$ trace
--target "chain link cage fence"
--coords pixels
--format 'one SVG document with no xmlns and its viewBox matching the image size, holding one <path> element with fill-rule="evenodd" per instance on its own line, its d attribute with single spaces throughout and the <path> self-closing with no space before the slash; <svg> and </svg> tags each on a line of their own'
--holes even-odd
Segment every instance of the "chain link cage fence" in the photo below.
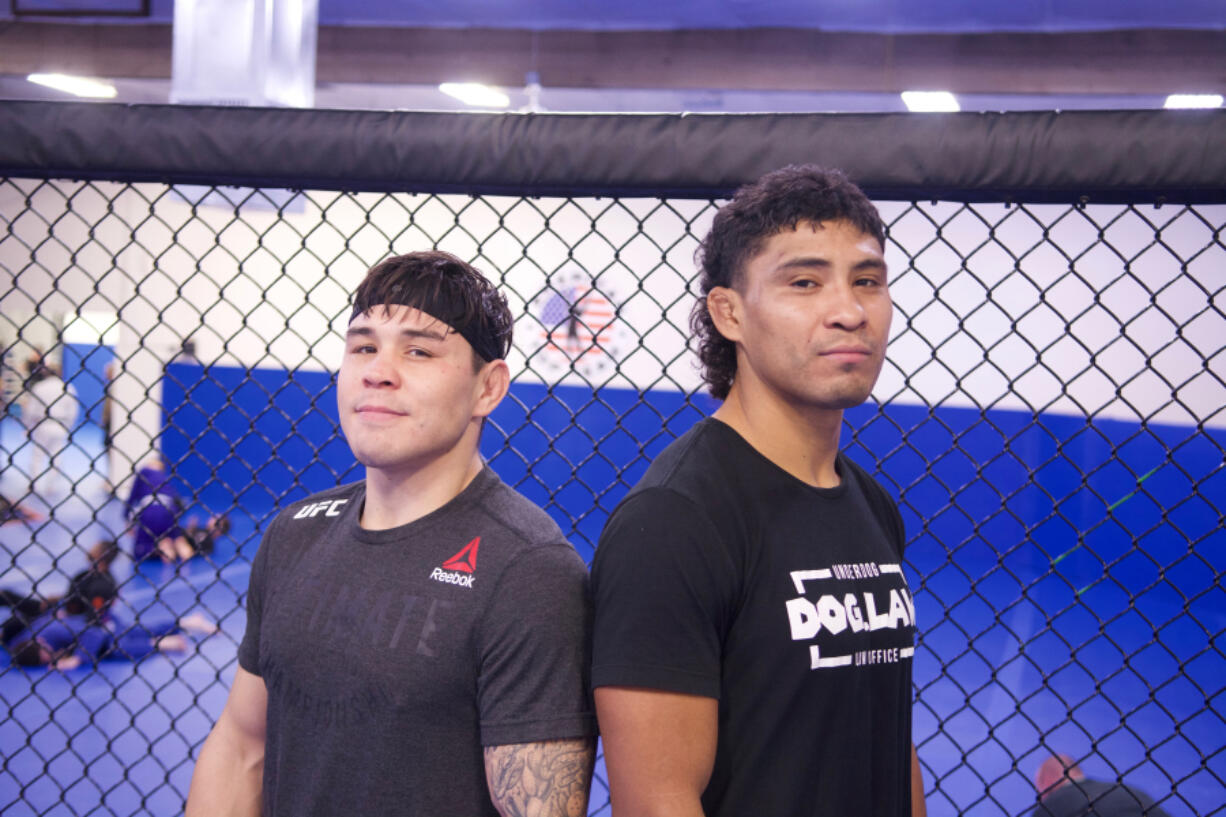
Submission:
<svg viewBox="0 0 1226 817">
<path fill-rule="evenodd" d="M 1035 806 L 1034 769 L 1053 751 L 1072 756 L 1091 777 L 1136 784 L 1172 815 L 1222 814 L 1226 795 L 1224 536 L 1226 172 L 1203 162 L 1205 144 L 1224 144 L 1221 116 L 1178 120 L 1181 144 L 1170 144 L 1171 113 L 1096 116 L 900 117 L 482 117 L 187 109 L 0 103 L 0 249 L 0 348 L 4 352 L 2 585 L 14 612 L 89 596 L 78 579 L 105 541 L 118 541 L 109 657 L 55 670 L 0 659 L 0 811 L 7 815 L 180 814 L 197 750 L 223 705 L 235 667 L 248 571 L 263 528 L 287 502 L 361 476 L 339 432 L 333 390 L 350 294 L 366 269 L 390 253 L 438 247 L 470 260 L 500 284 L 517 316 L 511 393 L 489 423 L 481 448 L 501 477 L 546 509 L 588 561 L 607 515 L 659 450 L 715 406 L 699 389 L 687 325 L 695 290 L 694 251 L 721 199 L 738 183 L 793 160 L 843 166 L 875 197 L 890 229 L 887 251 L 895 313 L 889 359 L 869 405 L 846 412 L 845 445 L 898 499 L 909 532 L 906 564 L 921 633 L 915 656 L 915 733 L 931 814 L 1025 815 Z M 218 629 L 158 641 L 167 623 L 195 614 Z M 603 769 L 598 766 L 590 813 L 610 813 Z M 132 557 L 160 546 L 179 549 L 174 563 Z M 143 513 L 151 501 L 166 506 L 155 531 Z M 1193 170 L 1165 161 L 1183 149 Z M 1154 156 L 1137 181 L 1135 162 Z"/>
</svg>

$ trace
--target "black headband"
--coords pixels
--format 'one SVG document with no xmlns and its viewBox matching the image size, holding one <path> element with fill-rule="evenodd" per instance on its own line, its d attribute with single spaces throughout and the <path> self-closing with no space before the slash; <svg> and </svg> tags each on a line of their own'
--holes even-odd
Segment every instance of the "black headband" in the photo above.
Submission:
<svg viewBox="0 0 1226 817">
<path fill-rule="evenodd" d="M 488 362 L 505 357 L 505 350 L 494 334 L 488 331 L 483 332 L 481 322 L 473 320 L 467 321 L 463 327 L 457 326 L 463 313 L 463 306 L 446 297 L 440 292 L 435 292 L 429 303 L 395 303 L 381 304 L 385 306 L 401 305 L 416 309 L 443 323 L 466 340 L 481 359 Z M 350 316 L 349 323 L 366 310 L 355 306 Z"/>
</svg>

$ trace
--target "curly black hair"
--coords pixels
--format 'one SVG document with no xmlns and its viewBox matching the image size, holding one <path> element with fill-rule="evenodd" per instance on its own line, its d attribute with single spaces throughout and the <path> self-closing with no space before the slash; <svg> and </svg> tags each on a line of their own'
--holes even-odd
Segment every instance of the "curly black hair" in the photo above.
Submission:
<svg viewBox="0 0 1226 817">
<path fill-rule="evenodd" d="M 352 320 L 359 314 L 366 314 L 378 306 L 405 305 L 418 309 L 445 323 L 468 341 L 474 351 L 474 369 L 479 369 L 485 362 L 505 358 L 511 347 L 513 320 L 506 299 L 480 271 L 450 253 L 434 250 L 415 252 L 391 257 L 372 267 L 354 294 Z"/>
<path fill-rule="evenodd" d="M 885 227 L 875 207 L 863 192 L 842 171 L 810 165 L 790 165 L 766 174 L 756 181 L 738 189 L 730 202 L 720 209 L 695 256 L 701 272 L 699 297 L 691 312 L 690 327 L 698 342 L 698 351 L 703 377 L 712 396 L 722 400 L 727 397 L 736 373 L 736 345 L 718 333 L 707 307 L 706 297 L 714 287 L 738 287 L 745 263 L 760 251 L 768 239 L 782 231 L 796 228 L 801 222 L 822 223 L 837 220 L 847 221 L 865 234 L 872 236 L 885 246 Z"/>
</svg>

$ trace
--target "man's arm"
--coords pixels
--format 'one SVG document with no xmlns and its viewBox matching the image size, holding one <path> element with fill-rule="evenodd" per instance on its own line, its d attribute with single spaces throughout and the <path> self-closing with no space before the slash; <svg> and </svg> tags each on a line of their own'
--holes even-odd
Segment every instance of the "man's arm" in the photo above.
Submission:
<svg viewBox="0 0 1226 817">
<path fill-rule="evenodd" d="M 641 688 L 607 686 L 595 689 L 597 712 L 603 738 L 613 817 L 699 817 L 703 814 L 700 798 L 709 781 L 714 762 L 718 733 L 718 701 L 714 698 Z"/>
<path fill-rule="evenodd" d="M 914 743 L 911 743 L 911 787 L 912 817 L 926 817 L 927 813 L 924 792 L 924 786 L 921 768 Z"/>
<path fill-rule="evenodd" d="M 223 712 L 202 747 L 193 775 L 186 808 L 186 817 L 259 817 L 261 811 L 267 701 L 267 692 L 263 679 L 239 667 Z"/>
<path fill-rule="evenodd" d="M 502 817 L 584 817 L 587 813 L 591 778 L 595 760 L 596 739 L 592 737 L 490 746 L 484 749 L 486 777 L 493 803 Z"/>
</svg>

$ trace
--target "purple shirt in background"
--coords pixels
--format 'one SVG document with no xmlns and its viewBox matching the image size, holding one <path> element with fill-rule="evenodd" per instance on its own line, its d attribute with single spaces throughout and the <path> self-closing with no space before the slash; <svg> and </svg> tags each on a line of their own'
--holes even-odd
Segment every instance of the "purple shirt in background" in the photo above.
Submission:
<svg viewBox="0 0 1226 817">
<path fill-rule="evenodd" d="M 140 561 L 155 553 L 159 541 L 164 538 L 172 538 L 183 534 L 177 524 L 182 502 L 165 469 L 152 465 L 145 465 L 137 471 L 130 494 L 126 503 L 126 513 L 134 527 L 133 559 Z"/>
</svg>

